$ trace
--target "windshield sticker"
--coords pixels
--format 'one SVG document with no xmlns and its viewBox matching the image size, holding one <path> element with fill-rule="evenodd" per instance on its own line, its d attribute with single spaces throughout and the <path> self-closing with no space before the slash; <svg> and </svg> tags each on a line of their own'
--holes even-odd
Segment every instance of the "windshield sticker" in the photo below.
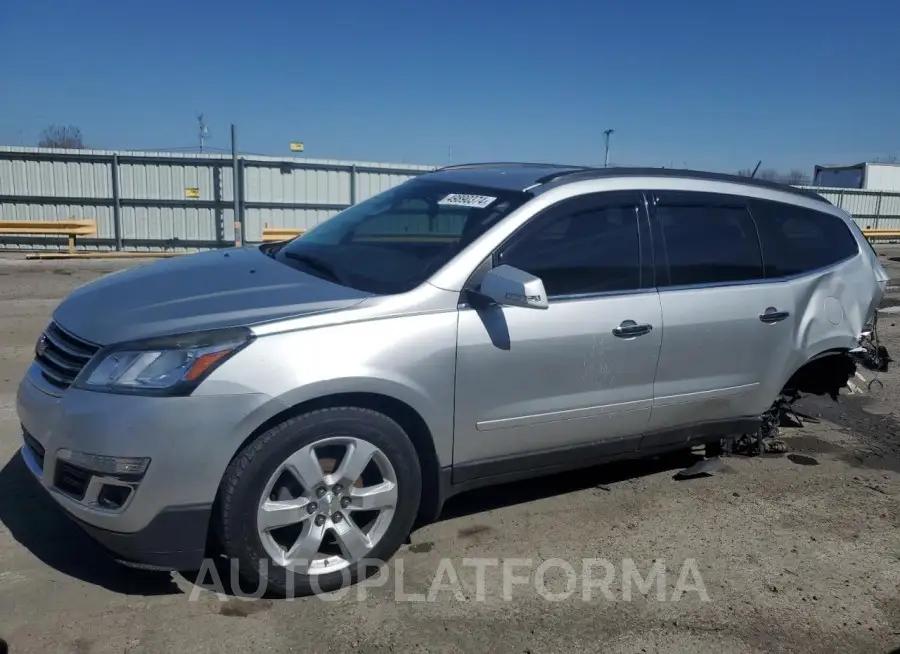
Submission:
<svg viewBox="0 0 900 654">
<path fill-rule="evenodd" d="M 446 196 L 437 203 L 440 205 L 449 205 L 476 208 L 486 208 L 498 198 L 494 197 L 468 194 L 451 194 Z"/>
</svg>

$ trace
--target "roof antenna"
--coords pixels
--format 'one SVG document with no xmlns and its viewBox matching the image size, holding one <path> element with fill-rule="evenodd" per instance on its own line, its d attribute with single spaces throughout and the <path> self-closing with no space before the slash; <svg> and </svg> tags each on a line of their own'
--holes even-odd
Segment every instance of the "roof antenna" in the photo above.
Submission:
<svg viewBox="0 0 900 654">
<path fill-rule="evenodd" d="M 759 160 L 756 166 L 753 170 L 750 176 L 750 178 L 754 178 L 763 160 Z"/>
</svg>

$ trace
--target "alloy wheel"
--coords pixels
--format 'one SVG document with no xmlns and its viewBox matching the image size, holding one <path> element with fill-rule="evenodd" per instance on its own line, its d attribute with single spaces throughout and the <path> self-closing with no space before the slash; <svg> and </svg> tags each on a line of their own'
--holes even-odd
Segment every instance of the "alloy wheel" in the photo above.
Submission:
<svg viewBox="0 0 900 654">
<path fill-rule="evenodd" d="M 349 436 L 336 436 L 319 440 L 298 450 L 281 463 L 267 482 L 257 509 L 257 533 L 266 552 L 276 564 L 305 575 L 319 575 L 338 571 L 364 559 L 387 532 L 395 513 L 398 495 L 397 477 L 389 459 L 379 448 L 365 440 Z"/>
</svg>

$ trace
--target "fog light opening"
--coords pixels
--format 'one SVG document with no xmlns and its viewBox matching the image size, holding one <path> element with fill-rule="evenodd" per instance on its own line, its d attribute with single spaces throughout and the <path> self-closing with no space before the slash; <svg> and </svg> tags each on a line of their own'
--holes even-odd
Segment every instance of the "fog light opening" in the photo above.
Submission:
<svg viewBox="0 0 900 654">
<path fill-rule="evenodd" d="M 91 478 L 91 473 L 78 467 L 62 462 L 56 466 L 54 485 L 57 489 L 74 499 L 79 501 L 83 500 L 87 491 Z"/>
<path fill-rule="evenodd" d="M 121 508 L 127 501 L 132 492 L 132 487 L 126 486 L 104 484 L 97 498 L 97 504 L 102 508 L 115 510 Z"/>
</svg>

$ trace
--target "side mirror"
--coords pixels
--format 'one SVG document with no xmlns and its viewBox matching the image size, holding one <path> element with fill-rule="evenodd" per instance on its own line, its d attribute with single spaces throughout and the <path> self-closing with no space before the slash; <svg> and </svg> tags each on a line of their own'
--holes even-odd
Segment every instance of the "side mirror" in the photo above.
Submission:
<svg viewBox="0 0 900 654">
<path fill-rule="evenodd" d="M 547 309 L 549 304 L 544 286 L 541 279 L 523 271 L 508 265 L 502 265 L 488 271 L 483 278 L 479 290 L 480 295 L 499 305 L 538 309 Z"/>
</svg>

